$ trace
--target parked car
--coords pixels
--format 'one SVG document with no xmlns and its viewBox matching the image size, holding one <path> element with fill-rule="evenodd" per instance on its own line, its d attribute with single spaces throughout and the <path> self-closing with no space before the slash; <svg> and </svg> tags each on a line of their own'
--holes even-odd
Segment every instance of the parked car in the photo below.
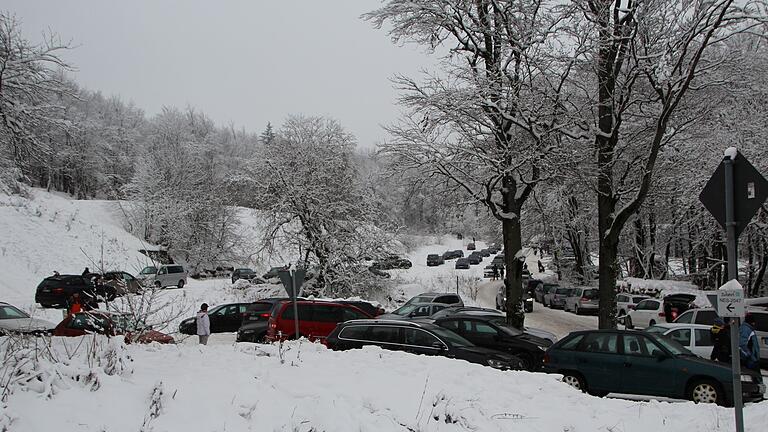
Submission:
<svg viewBox="0 0 768 432">
<path fill-rule="evenodd" d="M 455 269 L 470 269 L 470 263 L 468 259 L 469 258 L 458 258 L 455 264 Z"/>
<path fill-rule="evenodd" d="M 386 313 L 386 311 L 382 308 L 380 304 L 374 304 L 370 302 L 366 301 L 358 300 L 336 300 L 337 303 L 346 304 L 354 306 L 366 313 L 372 317 L 377 317 Z"/>
<path fill-rule="evenodd" d="M 689 324 L 665 323 L 660 323 L 645 329 L 646 332 L 663 335 L 673 340 L 698 356 L 709 360 L 713 349 L 713 343 L 711 337 L 711 325 Z"/>
<path fill-rule="evenodd" d="M 458 258 L 462 258 L 464 257 L 464 253 L 463 250 L 455 250 L 451 251 L 446 251 L 444 254 L 444 258 L 446 253 L 450 255 L 450 259 Z"/>
<path fill-rule="evenodd" d="M 5 302 L 0 302 L 0 336 L 11 334 L 37 334 L 50 333 L 56 325 L 54 323 L 44 320 L 30 317 L 27 313 Z"/>
<path fill-rule="evenodd" d="M 506 311 L 506 288 L 503 284 L 497 291 L 497 293 L 495 301 L 497 310 Z M 526 291 L 523 294 L 523 306 L 524 312 L 533 312 L 533 300 Z"/>
<path fill-rule="evenodd" d="M 756 297 L 754 298 L 746 298 L 745 301 L 745 305 L 748 307 L 757 307 L 764 308 L 768 309 L 768 297 Z"/>
<path fill-rule="evenodd" d="M 267 280 L 280 277 L 279 276 L 279 271 L 288 269 L 288 266 L 280 266 L 276 267 L 271 267 L 266 273 L 262 275 L 263 280 Z"/>
<path fill-rule="evenodd" d="M 249 268 L 238 268 L 233 271 L 231 276 L 231 280 L 233 284 L 240 279 L 253 280 L 251 279 L 257 278 L 257 274 L 253 270 Z"/>
<path fill-rule="evenodd" d="M 497 316 L 505 317 L 506 316 L 495 309 L 469 306 L 461 306 L 455 305 L 453 306 L 449 306 L 438 311 L 431 315 L 429 319 L 436 319 L 445 317 L 461 313 L 472 314 L 484 314 L 491 313 Z"/>
<path fill-rule="evenodd" d="M 485 248 L 487 249 L 481 249 L 480 252 L 483 257 L 490 257 L 491 253 L 489 249 Z"/>
<path fill-rule="evenodd" d="M 760 358 L 763 363 L 768 363 L 768 311 L 760 311 L 749 308 L 747 313 L 753 316 L 755 320 L 755 333 L 759 339 L 760 347 Z"/>
<path fill-rule="evenodd" d="M 680 324 L 697 324 L 706 325 L 711 327 L 714 323 L 715 319 L 718 315 L 714 308 L 694 308 L 686 311 L 678 316 L 673 322 Z"/>
<path fill-rule="evenodd" d="M 392 312 L 378 316 L 377 318 L 382 319 L 398 320 L 403 319 L 410 319 L 428 317 L 449 306 L 447 304 L 424 302 L 416 302 L 414 303 L 407 303 Z"/>
<path fill-rule="evenodd" d="M 578 315 L 585 312 L 592 312 L 597 313 L 599 306 L 598 288 L 573 288 L 565 299 L 565 302 L 563 308 L 566 311 L 572 311 Z"/>
<path fill-rule="evenodd" d="M 104 273 L 101 278 L 101 284 L 114 288 L 116 295 L 121 296 L 130 293 L 134 294 L 140 292 L 142 287 L 140 281 L 130 274 L 124 271 L 110 271 Z"/>
<path fill-rule="evenodd" d="M 95 302 L 101 299 L 112 300 L 116 295 L 116 289 L 107 285 L 94 285 L 89 278 L 78 275 L 56 275 L 45 278 L 37 287 L 35 297 L 35 301 L 45 308 L 58 307 L 66 308 L 71 297 L 76 293 L 80 295 L 82 301 L 87 302 Z"/>
<path fill-rule="evenodd" d="M 434 320 L 435 324 L 454 332 L 478 346 L 506 352 L 515 356 L 521 360 L 523 369 L 533 371 L 540 369 L 545 350 L 553 344 L 548 340 L 533 336 L 507 325 L 504 317 L 461 313 Z"/>
<path fill-rule="evenodd" d="M 211 333 L 236 332 L 240 328 L 249 303 L 228 303 L 212 307 L 208 312 Z M 195 335 L 197 331 L 196 317 L 183 319 L 179 325 L 179 332 L 188 335 Z"/>
<path fill-rule="evenodd" d="M 768 311 L 748 305 L 746 312 L 755 317 L 755 332 L 759 339 L 760 347 L 760 357 L 762 362 L 768 362 Z M 713 308 L 699 308 L 697 309 L 690 309 L 677 317 L 674 323 L 679 324 L 684 324 L 688 323 L 705 325 L 710 327 L 714 324 L 714 320 L 717 315 Z"/>
<path fill-rule="evenodd" d="M 427 257 L 426 261 L 426 265 L 429 266 L 438 266 L 444 264 L 444 260 L 442 256 L 437 254 L 429 254 Z"/>
<path fill-rule="evenodd" d="M 492 245 L 488 247 L 489 252 L 492 254 L 497 254 L 500 250 L 500 248 L 499 247 L 495 245 Z"/>
<path fill-rule="evenodd" d="M 248 304 L 245 311 L 242 316 L 242 323 L 237 332 L 236 342 L 264 342 L 268 327 L 268 322 L 271 315 L 272 308 L 279 303 L 289 299 L 282 297 L 280 298 L 270 298 L 264 299 Z"/>
<path fill-rule="evenodd" d="M 70 314 L 53 329 L 53 336 L 73 337 L 96 333 L 111 336 L 123 335 L 126 343 L 148 343 L 155 342 L 165 344 L 175 343 L 174 339 L 169 335 L 162 333 L 135 321 L 129 314 L 124 314 L 98 310 Z"/>
<path fill-rule="evenodd" d="M 144 286 L 153 286 L 157 288 L 162 288 L 171 286 L 175 286 L 179 288 L 183 288 L 187 282 L 188 273 L 182 265 L 176 264 L 166 264 L 157 266 L 146 266 L 137 276 Z"/>
<path fill-rule="evenodd" d="M 505 265 L 504 258 L 502 255 L 497 255 L 492 259 L 491 264 L 496 265 L 503 267 Z"/>
<path fill-rule="evenodd" d="M 534 299 L 538 302 L 544 304 L 544 298 L 546 295 L 560 287 L 558 284 L 545 283 L 540 286 L 538 286 L 534 292 L 535 294 Z"/>
<path fill-rule="evenodd" d="M 430 322 L 434 320 L 460 314 L 499 319 L 504 323 L 506 320 L 506 314 L 498 310 L 478 307 L 456 306 L 450 306 L 437 312 L 428 318 L 419 318 L 419 321 Z M 525 327 L 523 330 L 525 334 L 548 340 L 550 343 L 554 343 L 559 339 L 552 333 L 538 328 L 530 327 Z"/>
<path fill-rule="evenodd" d="M 323 340 L 335 328 L 338 323 L 350 320 L 372 318 L 372 317 L 355 306 L 334 302 L 302 300 L 297 302 L 299 325 L 299 334 L 295 334 L 294 319 L 294 309 L 291 301 L 282 301 L 274 306 L 269 319 L 266 340 L 271 342 L 286 339 L 296 339 L 300 337 L 306 337 L 311 340 Z"/>
<path fill-rule="evenodd" d="M 467 259 L 470 265 L 476 265 L 481 263 L 483 258 L 482 255 L 478 254 L 471 254 Z"/>
<path fill-rule="evenodd" d="M 573 332 L 547 350 L 544 360 L 544 372 L 563 374 L 563 381 L 581 390 L 597 396 L 603 396 L 609 393 L 638 394 L 691 400 L 698 403 L 717 403 L 723 405 L 733 405 L 731 369 L 726 365 L 699 358 L 677 343 L 657 334 L 628 330 L 594 330 Z M 762 400 L 765 390 L 761 374 L 744 368 L 741 375 L 743 398 L 745 402 Z"/>
<path fill-rule="evenodd" d="M 412 267 L 412 264 L 410 260 L 400 257 L 396 255 L 389 255 L 389 256 L 373 263 L 372 267 L 382 270 L 401 269 L 407 269 Z"/>
<path fill-rule="evenodd" d="M 468 250 L 472 250 L 472 251 L 476 250 L 476 246 L 474 242 L 471 242 L 467 244 L 466 249 Z"/>
<path fill-rule="evenodd" d="M 689 294 L 674 294 L 663 297 L 663 299 L 646 299 L 638 303 L 634 310 L 630 311 L 624 319 L 624 324 L 628 329 L 649 327 L 661 322 L 672 322 L 681 314 L 692 307 L 692 303 L 695 299 L 695 295 Z"/>
<path fill-rule="evenodd" d="M 548 307 L 553 308 L 558 308 L 563 309 L 565 304 L 565 300 L 570 294 L 572 288 L 567 288 L 559 287 L 545 294 L 543 304 Z"/>
<path fill-rule="evenodd" d="M 618 315 L 621 316 L 627 315 L 631 310 L 635 309 L 636 305 L 641 301 L 650 298 L 650 297 L 646 295 L 626 294 L 617 294 L 616 298 Z"/>
<path fill-rule="evenodd" d="M 469 341 L 452 332 L 432 323 L 407 321 L 377 320 L 356 320 L 348 321 L 338 325 L 329 335 L 325 343 L 330 349 L 339 350 L 356 349 L 371 345 L 378 346 L 384 349 L 407 352 L 415 354 L 444 356 L 487 366 L 503 370 L 522 369 L 522 363 L 520 359 L 512 355 L 492 349 L 476 346 Z"/>
<path fill-rule="evenodd" d="M 464 302 L 458 294 L 451 293 L 431 292 L 425 292 L 411 298 L 404 304 L 419 303 L 438 303 L 442 304 L 464 306 Z"/>
</svg>

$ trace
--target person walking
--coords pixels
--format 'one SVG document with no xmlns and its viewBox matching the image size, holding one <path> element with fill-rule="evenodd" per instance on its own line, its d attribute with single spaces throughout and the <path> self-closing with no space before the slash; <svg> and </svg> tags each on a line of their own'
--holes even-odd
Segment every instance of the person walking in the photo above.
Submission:
<svg viewBox="0 0 768 432">
<path fill-rule="evenodd" d="M 755 317 L 751 314 L 747 314 L 739 329 L 739 352 L 742 365 L 747 368 L 752 370 L 759 371 L 760 350 L 758 338 L 754 330 L 755 323 Z"/>
<path fill-rule="evenodd" d="M 498 280 L 499 274 L 499 269 L 497 265 L 495 264 L 494 263 L 492 270 L 492 280 L 494 281 Z"/>
<path fill-rule="evenodd" d="M 88 267 L 85 267 L 84 272 L 83 270 L 82 276 L 88 276 L 90 273 L 90 271 Z"/>
<path fill-rule="evenodd" d="M 82 311 L 83 309 L 79 293 L 74 293 L 70 299 L 69 301 L 69 305 L 68 314 L 73 315 Z"/>
<path fill-rule="evenodd" d="M 199 344 L 206 345 L 209 337 L 211 333 L 210 328 L 210 322 L 209 317 L 207 313 L 208 307 L 207 303 L 203 303 L 200 308 L 196 315 L 197 333 L 199 341 Z"/>
<path fill-rule="evenodd" d="M 729 324 L 725 322 L 722 318 L 716 317 L 713 325 L 710 330 L 711 335 L 711 339 L 713 343 L 713 349 L 709 359 L 718 361 L 729 364 L 731 361 L 731 352 L 729 331 L 730 332 Z"/>
<path fill-rule="evenodd" d="M 505 271 L 504 266 L 500 266 L 499 269 L 499 274 L 501 279 L 503 280 L 504 278 L 504 273 Z"/>
<path fill-rule="evenodd" d="M 539 273 L 543 273 L 545 272 L 545 268 L 540 259 L 537 261 Z"/>
</svg>

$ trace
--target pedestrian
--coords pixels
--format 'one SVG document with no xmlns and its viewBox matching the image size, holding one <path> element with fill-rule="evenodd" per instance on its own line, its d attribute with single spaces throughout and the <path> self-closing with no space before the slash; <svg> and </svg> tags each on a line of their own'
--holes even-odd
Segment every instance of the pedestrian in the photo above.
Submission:
<svg viewBox="0 0 768 432">
<path fill-rule="evenodd" d="M 500 266 L 499 269 L 499 274 L 501 279 L 504 279 L 504 273 L 505 271 L 504 266 Z"/>
<path fill-rule="evenodd" d="M 211 332 L 210 331 L 210 321 L 207 313 L 208 307 L 207 303 L 203 303 L 200 308 L 196 316 L 197 332 L 198 337 L 200 345 L 206 345 Z"/>
<path fill-rule="evenodd" d="M 82 276 L 86 276 L 90 274 L 90 271 L 88 267 L 85 267 L 84 272 L 83 270 Z"/>
<path fill-rule="evenodd" d="M 538 260 L 537 262 L 539 273 L 543 273 L 545 272 L 545 268 L 542 263 L 541 260 Z"/>
<path fill-rule="evenodd" d="M 492 268 L 492 280 L 496 281 L 497 280 L 498 280 L 499 273 L 499 269 L 497 265 L 495 263 Z"/>
<path fill-rule="evenodd" d="M 709 359 L 727 363 L 731 363 L 731 357 L 730 337 L 729 333 L 730 329 L 729 324 L 725 322 L 722 318 L 716 317 L 713 325 L 710 330 L 712 343 L 713 343 L 713 349 Z"/>
<path fill-rule="evenodd" d="M 73 315 L 82 311 L 83 309 L 79 293 L 74 293 L 71 297 L 69 301 L 69 307 L 68 311 L 70 315 Z"/>
<path fill-rule="evenodd" d="M 524 263 L 523 268 L 523 270 L 528 270 L 528 264 L 526 263 Z"/>
<path fill-rule="evenodd" d="M 752 370 L 759 371 L 760 350 L 758 338 L 754 330 L 756 324 L 754 314 L 747 314 L 739 329 L 739 352 L 742 365 L 747 368 Z"/>
</svg>

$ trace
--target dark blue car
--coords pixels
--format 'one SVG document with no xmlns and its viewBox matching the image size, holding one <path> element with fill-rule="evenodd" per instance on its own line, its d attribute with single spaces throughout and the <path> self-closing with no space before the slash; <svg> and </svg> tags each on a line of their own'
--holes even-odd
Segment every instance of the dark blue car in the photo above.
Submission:
<svg viewBox="0 0 768 432">
<path fill-rule="evenodd" d="M 663 336 L 630 330 L 595 330 L 572 333 L 548 349 L 544 359 L 544 372 L 563 374 L 563 381 L 592 395 L 603 396 L 609 393 L 618 393 L 657 396 L 691 400 L 695 402 L 733 405 L 733 390 L 731 382 L 731 370 L 729 366 L 698 357 L 677 343 Z M 761 375 L 757 372 L 742 369 L 742 397 L 745 402 L 762 400 L 765 389 Z"/>
</svg>

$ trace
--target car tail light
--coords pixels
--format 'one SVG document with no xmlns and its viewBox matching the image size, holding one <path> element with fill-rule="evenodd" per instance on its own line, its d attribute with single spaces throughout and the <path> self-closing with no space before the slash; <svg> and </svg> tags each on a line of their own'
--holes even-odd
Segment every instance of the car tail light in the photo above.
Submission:
<svg viewBox="0 0 768 432">
<path fill-rule="evenodd" d="M 269 313 L 263 313 L 259 315 L 259 317 L 269 319 L 271 316 L 271 314 Z"/>
<path fill-rule="evenodd" d="M 64 292 L 64 288 L 53 288 L 52 291 L 53 293 L 60 294 Z"/>
<path fill-rule="evenodd" d="M 548 353 L 546 353 L 543 358 L 543 363 L 546 364 L 550 362 L 550 358 Z"/>
</svg>

